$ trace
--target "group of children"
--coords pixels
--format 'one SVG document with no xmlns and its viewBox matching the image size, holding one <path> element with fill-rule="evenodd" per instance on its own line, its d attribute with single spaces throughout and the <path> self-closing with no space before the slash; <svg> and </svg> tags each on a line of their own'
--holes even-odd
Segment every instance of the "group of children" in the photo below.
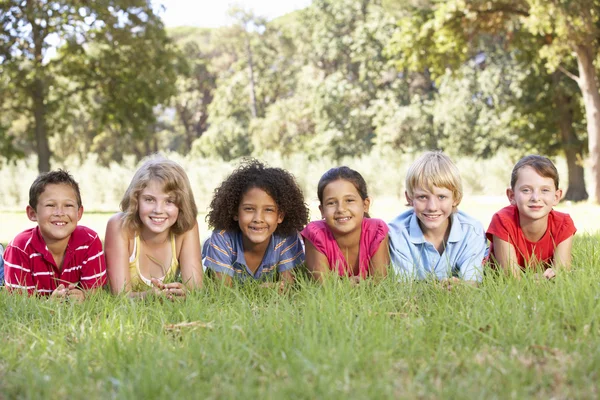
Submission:
<svg viewBox="0 0 600 400">
<path fill-rule="evenodd" d="M 41 174 L 30 187 L 27 217 L 38 225 L 21 233 L 9 243 L 4 254 L 5 285 L 8 290 L 79 299 L 108 284 L 113 294 L 125 292 L 131 296 L 162 295 L 172 299 L 202 286 L 204 271 L 228 285 L 255 280 L 270 285 L 277 281 L 283 286 L 294 281 L 294 269 L 303 264 L 313 278 L 319 282 L 330 273 L 357 282 L 368 277 L 381 278 L 392 272 L 401 279 L 435 279 L 449 282 L 464 281 L 476 283 L 482 280 L 486 268 L 503 270 L 517 277 L 527 268 L 539 268 L 547 279 L 553 278 L 559 268 L 570 269 L 572 240 L 576 230 L 569 215 L 552 210 L 562 197 L 556 168 L 548 158 L 536 155 L 526 156 L 514 166 L 507 195 L 510 204 L 495 214 L 486 233 L 480 223 L 457 208 L 462 199 L 462 185 L 459 171 L 447 155 L 437 151 L 425 153 L 410 166 L 406 179 L 406 202 L 410 208 L 388 224 L 369 215 L 370 200 L 365 180 L 358 172 L 344 166 L 330 169 L 320 179 L 317 190 L 321 220 L 309 222 L 309 212 L 302 193 L 293 175 L 283 169 L 268 167 L 256 160 L 244 161 L 214 192 L 207 217 L 208 225 L 214 230 L 201 249 L 195 201 L 187 175 L 177 163 L 161 157 L 148 159 L 135 174 L 120 204 L 121 211 L 108 220 L 104 246 L 95 232 L 77 224 L 84 212 L 78 185 L 70 174 L 62 170 Z"/>
</svg>

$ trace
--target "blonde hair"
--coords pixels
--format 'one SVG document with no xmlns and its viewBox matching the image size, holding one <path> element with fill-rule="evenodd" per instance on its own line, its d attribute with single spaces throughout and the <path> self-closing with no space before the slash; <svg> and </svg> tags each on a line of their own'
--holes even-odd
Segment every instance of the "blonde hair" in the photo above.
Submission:
<svg viewBox="0 0 600 400">
<path fill-rule="evenodd" d="M 135 232 L 139 232 L 143 225 L 138 212 L 138 201 L 139 195 L 151 180 L 157 180 L 162 183 L 164 192 L 173 194 L 175 198 L 175 205 L 180 209 L 177 220 L 170 230 L 175 234 L 181 234 L 191 229 L 195 226 L 198 211 L 187 175 L 180 165 L 161 156 L 155 156 L 145 161 L 135 174 L 120 203 L 120 207 L 123 212 L 122 221 L 123 227 Z"/>
<path fill-rule="evenodd" d="M 440 151 L 428 151 L 422 155 L 409 167 L 406 178 L 406 191 L 409 197 L 413 199 L 413 193 L 416 188 L 422 188 L 432 192 L 434 187 L 446 188 L 452 191 L 453 198 L 457 207 L 460 203 L 463 197 L 462 184 L 460 174 L 456 166 L 451 159 Z"/>
</svg>

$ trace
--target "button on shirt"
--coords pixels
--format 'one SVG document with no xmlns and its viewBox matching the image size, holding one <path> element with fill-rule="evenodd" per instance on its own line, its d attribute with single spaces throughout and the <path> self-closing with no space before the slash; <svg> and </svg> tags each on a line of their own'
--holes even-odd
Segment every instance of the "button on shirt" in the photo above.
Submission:
<svg viewBox="0 0 600 400">
<path fill-rule="evenodd" d="M 204 267 L 229 276 L 241 283 L 247 280 L 264 280 L 273 279 L 277 273 L 287 271 L 304 262 L 304 252 L 301 239 L 297 234 L 286 237 L 282 237 L 276 234 L 272 235 L 269 245 L 257 270 L 254 274 L 247 266 L 245 258 L 241 232 L 229 232 L 224 230 L 219 232 L 215 231 L 203 246 L 203 263 Z"/>
<path fill-rule="evenodd" d="M 453 212 L 449 236 L 444 250 L 441 255 L 434 246 L 426 240 L 418 222 L 418 218 L 411 208 L 397 217 L 389 224 L 390 250 L 391 262 L 396 273 L 400 276 L 407 276 L 417 279 L 426 279 L 432 276 L 440 280 L 455 276 L 465 280 L 476 281 L 481 281 L 483 276 L 482 262 L 487 250 L 486 239 L 482 224 L 478 221 L 461 211 Z"/>
</svg>

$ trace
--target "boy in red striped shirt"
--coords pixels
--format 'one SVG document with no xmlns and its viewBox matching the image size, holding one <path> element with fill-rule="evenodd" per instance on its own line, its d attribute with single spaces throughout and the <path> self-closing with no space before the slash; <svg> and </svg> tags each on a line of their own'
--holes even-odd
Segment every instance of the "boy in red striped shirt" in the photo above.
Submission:
<svg viewBox="0 0 600 400">
<path fill-rule="evenodd" d="M 59 170 L 41 174 L 34 180 L 29 193 L 29 205 L 25 208 L 29 220 L 37 222 L 37 227 L 26 230 L 17 235 L 8 245 L 4 253 L 5 267 L 5 286 L 11 291 L 18 291 L 47 296 L 84 300 L 85 291 L 103 286 L 106 282 L 106 269 L 102 244 L 96 232 L 86 227 L 77 225 L 83 214 L 83 208 L 78 184 L 67 171 Z"/>
</svg>

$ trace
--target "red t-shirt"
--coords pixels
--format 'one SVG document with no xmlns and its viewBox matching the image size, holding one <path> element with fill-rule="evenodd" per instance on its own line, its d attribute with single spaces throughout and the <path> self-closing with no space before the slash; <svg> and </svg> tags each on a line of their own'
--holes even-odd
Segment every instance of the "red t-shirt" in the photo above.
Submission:
<svg viewBox="0 0 600 400">
<path fill-rule="evenodd" d="M 5 284 L 8 289 L 13 290 L 17 289 L 26 290 L 30 294 L 37 293 L 43 295 L 50 295 L 62 282 L 66 286 L 70 283 L 79 284 L 80 288 L 87 289 L 103 286 L 106 282 L 106 266 L 101 242 L 96 232 L 84 226 L 77 226 L 69 238 L 63 261 L 63 268 L 59 270 L 41 235 L 39 227 L 29 229 L 20 233 L 7 246 L 4 254 L 5 264 Z"/>
<path fill-rule="evenodd" d="M 548 216 L 548 226 L 546 231 L 542 238 L 536 242 L 532 242 L 526 239 L 520 226 L 518 208 L 514 205 L 510 205 L 500 210 L 493 216 L 489 227 L 486 234 L 487 238 L 492 242 L 490 246 L 490 255 L 494 257 L 493 236 L 494 236 L 513 245 L 515 249 L 518 265 L 524 269 L 534 254 L 534 259 L 550 265 L 552 261 L 556 247 L 562 242 L 575 234 L 576 229 L 572 220 L 568 214 L 559 212 L 552 210 Z"/>
<path fill-rule="evenodd" d="M 310 222 L 301 233 L 305 240 L 310 241 L 317 250 L 326 256 L 331 270 L 336 270 L 340 276 L 347 276 L 349 270 L 346 259 L 338 245 L 333 234 L 324 220 Z M 389 230 L 387 225 L 383 220 L 372 218 L 364 218 L 361 227 L 361 233 L 359 247 L 359 275 L 363 278 L 370 275 L 369 266 L 372 258 L 380 247 L 380 245 L 387 235 Z"/>
</svg>

